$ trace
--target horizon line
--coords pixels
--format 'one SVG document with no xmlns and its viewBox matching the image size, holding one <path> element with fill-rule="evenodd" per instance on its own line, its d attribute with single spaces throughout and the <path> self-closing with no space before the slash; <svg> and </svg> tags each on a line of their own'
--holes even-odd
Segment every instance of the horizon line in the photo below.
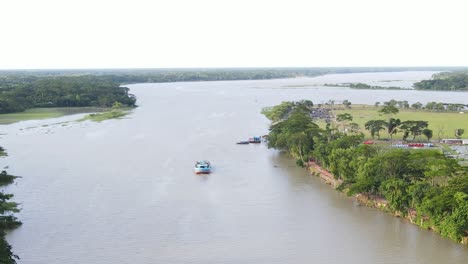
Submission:
<svg viewBox="0 0 468 264">
<path fill-rule="evenodd" d="M 0 71 L 67 71 L 90 70 L 206 70 L 229 69 L 335 69 L 339 68 L 344 69 L 409 69 L 463 69 L 467 68 L 468 70 L 468 65 L 464 66 L 269 66 L 247 67 L 107 67 L 98 67 L 94 68 L 90 67 L 76 68 L 0 68 Z"/>
</svg>

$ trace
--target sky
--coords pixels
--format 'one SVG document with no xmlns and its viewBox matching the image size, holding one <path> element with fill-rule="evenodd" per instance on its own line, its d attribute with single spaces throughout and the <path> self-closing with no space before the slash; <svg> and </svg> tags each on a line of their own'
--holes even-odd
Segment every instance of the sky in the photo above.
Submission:
<svg viewBox="0 0 468 264">
<path fill-rule="evenodd" d="M 286 0 L 282 1 L 270 0 L 114 0 L 0 0 L 0 69 L 142 68 L 257 67 L 410 66 L 468 66 L 468 0 Z"/>
</svg>

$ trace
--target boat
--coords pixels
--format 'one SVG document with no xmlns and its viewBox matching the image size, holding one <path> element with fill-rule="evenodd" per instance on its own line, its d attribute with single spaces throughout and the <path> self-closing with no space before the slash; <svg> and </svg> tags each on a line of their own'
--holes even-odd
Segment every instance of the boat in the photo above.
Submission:
<svg viewBox="0 0 468 264">
<path fill-rule="evenodd" d="M 248 142 L 251 143 L 260 143 L 262 142 L 261 137 L 257 136 L 256 136 L 249 138 Z"/>
<path fill-rule="evenodd" d="M 240 141 L 235 144 L 248 144 L 251 142 L 247 141 Z"/>
<path fill-rule="evenodd" d="M 204 160 L 202 161 L 197 161 L 195 164 L 194 168 L 194 172 L 197 174 L 209 174 L 211 171 L 211 165 L 209 161 Z"/>
</svg>

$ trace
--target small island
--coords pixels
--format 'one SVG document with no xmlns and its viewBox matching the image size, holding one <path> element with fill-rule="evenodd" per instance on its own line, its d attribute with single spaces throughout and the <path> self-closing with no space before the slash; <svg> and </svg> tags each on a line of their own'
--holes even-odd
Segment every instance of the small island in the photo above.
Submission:
<svg viewBox="0 0 468 264">
<path fill-rule="evenodd" d="M 371 85 L 363 83 L 340 83 L 338 84 L 324 84 L 324 86 L 333 87 L 345 87 L 353 89 L 375 90 L 414 90 L 410 88 L 406 88 L 394 86 L 385 87 L 387 86 L 381 86 Z"/>
</svg>

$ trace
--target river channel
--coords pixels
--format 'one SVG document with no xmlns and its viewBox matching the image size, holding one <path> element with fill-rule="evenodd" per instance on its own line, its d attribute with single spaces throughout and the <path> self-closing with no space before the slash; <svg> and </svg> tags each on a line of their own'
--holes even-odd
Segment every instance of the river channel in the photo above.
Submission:
<svg viewBox="0 0 468 264">
<path fill-rule="evenodd" d="M 24 225 L 8 234 L 7 238 L 21 259 L 18 263 L 76 264 L 89 263 L 101 264 L 136 263 L 195 263 L 199 264 L 280 263 L 346 263 L 350 264 L 405 263 L 435 264 L 442 263 L 467 263 L 468 248 L 378 210 L 360 206 L 353 200 L 295 166 L 294 161 L 263 144 L 235 145 L 236 141 L 267 133 L 269 121 L 260 114 L 261 109 L 288 100 L 310 99 L 316 104 L 348 99 L 352 104 L 383 102 L 391 99 L 406 100 L 410 103 L 434 101 L 452 103 L 468 103 L 468 92 L 427 92 L 403 90 L 353 90 L 346 88 L 323 87 L 324 83 L 360 82 L 378 85 L 410 87 L 413 82 L 430 77 L 432 72 L 397 72 L 330 75 L 320 77 L 257 81 L 238 81 L 136 84 L 128 86 L 137 97 L 139 106 L 127 118 L 118 120 L 74 122 L 80 115 L 37 121 L 29 121 L 0 126 L 0 144 L 7 149 L 9 156 L 0 160 L 1 167 L 8 166 L 8 172 L 22 177 L 6 189 L 21 205 L 22 211 L 17 215 Z M 211 175 L 200 176 L 193 173 L 194 161 L 209 159 L 215 168 Z"/>
</svg>

